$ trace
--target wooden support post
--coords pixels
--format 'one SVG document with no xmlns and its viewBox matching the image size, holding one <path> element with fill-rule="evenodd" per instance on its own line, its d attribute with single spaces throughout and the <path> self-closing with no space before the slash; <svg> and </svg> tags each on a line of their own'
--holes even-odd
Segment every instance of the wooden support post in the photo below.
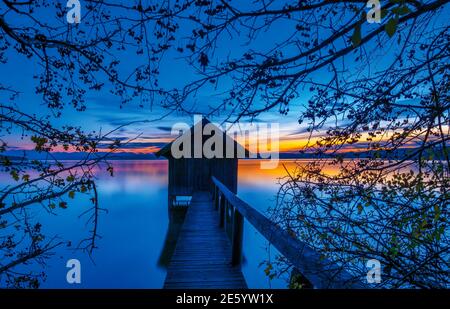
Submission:
<svg viewBox="0 0 450 309">
<path fill-rule="evenodd" d="M 173 196 L 169 194 L 168 197 L 168 205 L 169 215 L 172 208 L 174 205 L 173 206 L 174 202 L 174 196 Z"/>
<path fill-rule="evenodd" d="M 225 211 L 225 198 L 223 194 L 220 194 L 220 205 L 219 209 L 220 213 L 220 227 L 224 227 Z"/>
<path fill-rule="evenodd" d="M 242 252 L 243 232 L 243 227 L 244 221 L 243 217 L 237 209 L 234 209 L 232 230 L 232 265 L 240 265 L 242 257 Z"/>
<path fill-rule="evenodd" d="M 214 187 L 214 206 L 216 210 L 218 209 L 219 205 L 219 199 L 218 195 L 219 195 L 218 189 L 215 185 Z"/>
<path fill-rule="evenodd" d="M 233 222 L 234 216 L 233 209 L 234 209 L 232 205 L 227 201 L 226 200 L 225 217 L 225 232 L 229 239 L 232 240 L 233 238 Z"/>
<path fill-rule="evenodd" d="M 229 204 L 227 200 L 225 198 L 224 217 L 224 226 L 225 232 L 229 239 L 231 239 L 231 237 L 228 232 L 229 221 L 230 221 L 228 209 L 229 208 Z"/>
</svg>

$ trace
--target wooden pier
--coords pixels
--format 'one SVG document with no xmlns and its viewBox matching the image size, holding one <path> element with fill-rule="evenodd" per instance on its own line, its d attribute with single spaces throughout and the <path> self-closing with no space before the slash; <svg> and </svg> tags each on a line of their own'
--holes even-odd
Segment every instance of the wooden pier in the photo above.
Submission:
<svg viewBox="0 0 450 309">
<path fill-rule="evenodd" d="M 168 267 L 164 288 L 169 288 L 173 289 L 182 288 L 231 288 L 235 289 L 246 288 L 247 286 L 239 265 L 232 265 L 232 253 L 230 241 L 226 235 L 224 229 L 220 228 L 220 221 L 219 213 L 215 210 L 212 197 L 210 193 L 205 191 L 199 191 L 194 193 L 179 236 L 176 247 Z"/>
<path fill-rule="evenodd" d="M 306 243 L 294 237 L 237 196 L 237 184 L 238 152 L 248 156 L 248 151 L 204 118 L 172 142 L 161 149 L 156 155 L 166 157 L 169 161 L 169 177 L 168 198 L 169 218 L 176 207 L 180 206 L 176 201 L 180 198 L 193 197 L 190 201 L 184 221 L 179 229 L 181 223 L 174 219 L 169 227 L 166 245 L 168 253 L 163 255 L 162 261 L 170 259 L 168 263 L 159 263 L 168 267 L 164 288 L 192 289 L 199 288 L 222 288 L 239 289 L 247 287 L 245 280 L 240 267 L 242 255 L 244 220 L 253 227 L 291 263 L 293 277 L 305 287 L 324 288 L 365 288 L 360 279 L 345 271 L 344 267 L 325 258 Z M 224 147 L 218 150 L 221 156 L 215 157 L 180 157 L 173 155 L 172 148 L 177 149 L 183 144 L 183 149 L 193 149 L 196 143 L 195 135 L 199 134 L 200 145 L 204 146 L 206 140 L 211 137 L 211 132 L 220 132 L 219 140 L 223 141 Z"/>
</svg>

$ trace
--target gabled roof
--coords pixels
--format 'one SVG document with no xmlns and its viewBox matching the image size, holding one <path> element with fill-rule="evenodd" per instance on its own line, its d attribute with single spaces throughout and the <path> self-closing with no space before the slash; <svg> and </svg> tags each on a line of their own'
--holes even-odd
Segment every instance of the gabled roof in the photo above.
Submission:
<svg viewBox="0 0 450 309">
<path fill-rule="evenodd" d="M 220 129 L 220 128 L 213 124 L 206 118 L 202 118 L 202 120 L 198 122 L 187 131 L 185 132 L 170 143 L 167 144 L 157 152 L 154 154 L 158 157 L 163 156 L 167 158 L 171 156 L 171 149 L 172 145 L 176 140 L 181 139 L 187 139 L 189 134 L 191 138 L 191 143 L 193 143 L 194 135 L 197 134 L 201 134 L 202 140 L 202 148 L 205 141 L 209 139 L 213 135 L 203 135 L 203 130 L 207 124 L 212 125 L 214 133 L 221 132 L 224 139 L 224 152 L 229 147 L 233 147 L 234 151 L 234 155 L 236 158 L 236 154 L 244 152 L 247 159 L 249 156 L 249 151 Z M 223 158 L 226 158 L 225 153 Z"/>
</svg>

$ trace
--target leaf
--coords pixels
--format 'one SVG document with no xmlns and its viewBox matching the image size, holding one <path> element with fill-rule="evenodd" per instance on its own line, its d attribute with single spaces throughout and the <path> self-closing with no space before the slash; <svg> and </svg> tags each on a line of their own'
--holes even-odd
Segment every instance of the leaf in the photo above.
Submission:
<svg viewBox="0 0 450 309">
<path fill-rule="evenodd" d="M 112 166 L 108 166 L 107 170 L 110 174 L 111 177 L 114 176 L 114 168 Z"/>
<path fill-rule="evenodd" d="M 409 6 L 404 5 L 403 6 L 394 8 L 393 7 L 392 12 L 398 15 L 405 15 L 411 12 L 409 8 L 407 7 Z"/>
<path fill-rule="evenodd" d="M 359 24 L 357 24 L 354 31 L 351 39 L 352 41 L 353 46 L 356 47 L 361 43 L 361 25 Z"/>
<path fill-rule="evenodd" d="M 36 136 L 32 136 L 31 139 L 31 141 L 35 143 L 35 150 L 40 152 L 40 151 L 44 150 L 44 148 L 45 144 L 49 141 L 45 138 Z"/>
<path fill-rule="evenodd" d="M 391 247 L 390 250 L 389 248 L 390 254 L 392 257 L 396 257 L 398 255 L 399 251 L 397 247 L 395 246 Z"/>
<path fill-rule="evenodd" d="M 10 173 L 11 177 L 16 181 L 20 180 L 19 179 L 19 176 L 16 170 L 12 170 Z"/>
<path fill-rule="evenodd" d="M 269 276 L 271 271 L 273 268 L 274 267 L 270 264 L 268 264 L 268 265 L 265 269 L 264 271 L 267 276 Z"/>
<path fill-rule="evenodd" d="M 361 203 L 360 202 L 357 206 L 358 212 L 358 214 L 361 214 L 363 210 L 363 207 Z"/>
<path fill-rule="evenodd" d="M 65 202 L 60 202 L 59 205 L 60 208 L 65 209 L 67 208 L 67 203 Z"/>
<path fill-rule="evenodd" d="M 74 191 L 70 191 L 68 194 L 68 196 L 72 199 L 74 199 L 75 195 L 75 192 Z"/>
<path fill-rule="evenodd" d="M 9 158 L 5 157 L 2 158 L 2 162 L 1 164 L 6 167 L 7 167 L 11 165 L 11 160 L 10 162 Z"/>
<path fill-rule="evenodd" d="M 206 54 L 202 52 L 200 55 L 199 60 L 200 65 L 201 65 L 204 71 L 206 67 L 207 67 L 209 63 L 209 59 L 207 55 Z"/>
<path fill-rule="evenodd" d="M 392 18 L 386 23 L 385 28 L 385 30 L 389 37 L 392 38 L 396 31 L 397 26 L 398 22 L 398 19 L 396 18 Z"/>
<path fill-rule="evenodd" d="M 440 216 L 440 209 L 438 205 L 434 205 L 434 212 L 435 212 L 434 216 L 434 220 L 437 221 L 439 220 Z"/>
<path fill-rule="evenodd" d="M 75 181 L 75 177 L 72 175 L 68 175 L 70 176 L 67 176 L 66 180 L 69 182 L 71 182 Z"/>
</svg>

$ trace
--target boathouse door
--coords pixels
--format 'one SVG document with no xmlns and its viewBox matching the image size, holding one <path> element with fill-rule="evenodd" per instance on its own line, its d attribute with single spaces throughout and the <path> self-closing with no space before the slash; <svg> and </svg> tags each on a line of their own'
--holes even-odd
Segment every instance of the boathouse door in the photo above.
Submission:
<svg viewBox="0 0 450 309">
<path fill-rule="evenodd" d="M 193 179 L 194 187 L 194 191 L 200 190 L 202 191 L 206 190 L 210 190 L 209 189 L 211 178 L 211 160 L 205 159 L 193 159 L 195 160 L 194 167 L 194 181 Z"/>
</svg>

